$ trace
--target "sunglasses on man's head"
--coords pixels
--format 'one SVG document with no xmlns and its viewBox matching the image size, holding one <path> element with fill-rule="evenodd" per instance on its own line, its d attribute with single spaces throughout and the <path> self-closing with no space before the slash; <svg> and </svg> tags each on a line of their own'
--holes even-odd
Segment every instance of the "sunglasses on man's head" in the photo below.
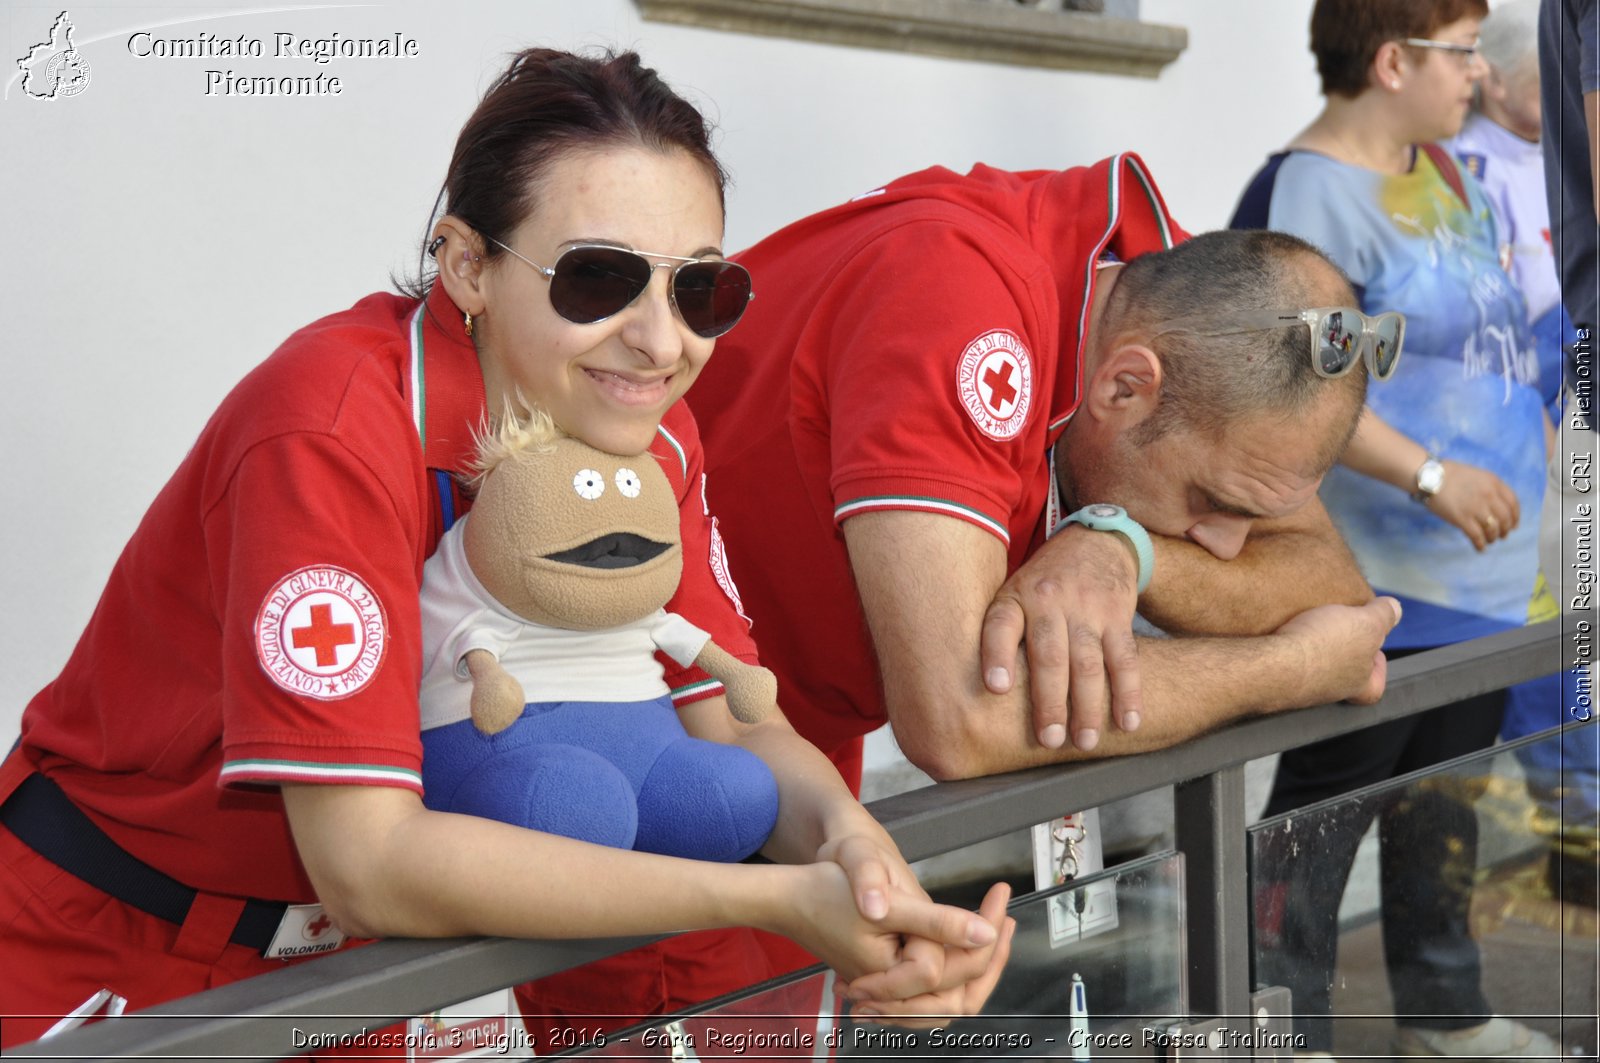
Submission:
<svg viewBox="0 0 1600 1063">
<path fill-rule="evenodd" d="M 1182 331 L 1209 336 L 1237 334 L 1304 323 L 1309 329 L 1311 363 L 1317 375 L 1331 379 L 1341 377 L 1353 369 L 1358 360 L 1363 359 L 1372 378 L 1383 382 L 1393 376 L 1402 349 L 1405 330 L 1405 316 L 1396 310 L 1370 316 L 1352 307 L 1323 307 L 1297 310 L 1261 311 L 1238 315 L 1232 325 L 1225 327 L 1203 327 L 1198 321 L 1192 326 L 1187 319 L 1165 323 L 1153 329 L 1152 336 L 1167 332 Z"/>
<path fill-rule="evenodd" d="M 734 262 L 641 252 L 605 244 L 577 244 L 564 249 L 551 267 L 542 266 L 491 237 L 484 237 L 548 278 L 552 308 L 563 318 L 579 325 L 600 322 L 622 311 L 645 291 L 656 268 L 670 268 L 670 299 L 675 310 L 691 331 L 704 338 L 719 337 L 737 325 L 753 295 L 751 277 L 746 268 Z"/>
</svg>

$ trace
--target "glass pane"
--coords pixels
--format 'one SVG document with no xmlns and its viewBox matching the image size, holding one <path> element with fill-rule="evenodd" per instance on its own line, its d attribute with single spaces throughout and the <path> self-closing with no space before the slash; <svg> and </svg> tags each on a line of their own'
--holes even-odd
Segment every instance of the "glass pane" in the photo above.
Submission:
<svg viewBox="0 0 1600 1063">
<path fill-rule="evenodd" d="M 1470 1043 L 1476 1037 L 1524 1043 L 1523 1055 L 1552 1055 L 1555 1041 L 1591 1057 L 1596 1046 L 1597 942 L 1600 938 L 1594 895 L 1597 855 L 1594 793 L 1600 768 L 1599 728 L 1592 723 L 1504 745 L 1264 821 L 1250 831 L 1254 965 L 1256 987 L 1285 986 L 1293 992 L 1299 1048 L 1353 1058 L 1420 1046 L 1460 1056 L 1509 1054 Z"/>
<path fill-rule="evenodd" d="M 1010 909 L 1018 924 L 1011 960 L 982 1015 L 955 1021 L 941 1031 L 908 1030 L 855 1021 L 820 1005 L 833 999 L 830 976 L 819 968 L 711 1005 L 672 1024 L 656 1024 L 610 1035 L 605 1046 L 579 1054 L 582 1058 L 685 1059 L 788 1057 L 797 1058 L 1071 1058 L 1074 1036 L 1111 1054 L 1150 1055 L 1139 1047 L 1144 1020 L 1184 1014 L 1182 857 L 1168 852 L 1129 863 L 1069 885 L 1019 898 Z M 1086 1006 L 1081 1033 L 1072 1034 L 1073 975 L 1082 977 Z"/>
</svg>

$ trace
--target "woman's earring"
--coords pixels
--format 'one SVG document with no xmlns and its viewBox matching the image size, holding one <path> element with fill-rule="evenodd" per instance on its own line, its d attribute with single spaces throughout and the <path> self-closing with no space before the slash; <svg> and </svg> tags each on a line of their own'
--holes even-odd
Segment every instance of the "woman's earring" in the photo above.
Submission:
<svg viewBox="0 0 1600 1063">
<path fill-rule="evenodd" d="M 470 339 L 473 335 L 474 327 L 473 316 L 468 312 L 464 312 L 464 320 L 465 334 Z"/>
</svg>

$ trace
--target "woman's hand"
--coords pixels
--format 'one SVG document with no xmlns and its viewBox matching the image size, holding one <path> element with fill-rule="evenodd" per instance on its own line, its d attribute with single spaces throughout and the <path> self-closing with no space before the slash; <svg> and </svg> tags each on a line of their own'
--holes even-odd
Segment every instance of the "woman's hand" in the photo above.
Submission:
<svg viewBox="0 0 1600 1063">
<path fill-rule="evenodd" d="M 1519 522 L 1520 509 L 1516 494 L 1499 477 L 1481 468 L 1445 460 L 1442 488 L 1425 503 L 1439 517 L 1460 529 L 1480 553 L 1490 544 L 1509 535 Z"/>
<path fill-rule="evenodd" d="M 1450 460 L 1441 460 L 1445 474 L 1439 491 L 1425 502 L 1434 513 L 1463 532 L 1478 551 L 1506 535 L 1517 525 L 1520 515 L 1516 494 L 1498 477 L 1484 469 Z M 1356 432 L 1340 461 L 1361 474 L 1380 480 L 1410 494 L 1416 490 L 1416 475 L 1430 454 L 1424 447 L 1387 424 L 1369 408 L 1364 409 Z"/>
<path fill-rule="evenodd" d="M 997 938 L 992 946 L 969 948 L 944 947 L 925 939 L 909 939 L 902 950 L 902 962 L 885 972 L 864 976 L 839 987 L 838 992 L 855 1003 L 852 1015 L 858 1019 L 917 1028 L 940 1028 L 956 1018 L 978 1014 L 987 1002 L 1008 960 L 1017 922 L 1005 914 L 1011 887 L 999 882 L 988 890 L 978 915 L 997 930 Z M 928 989 L 928 972 L 936 967 L 939 973 Z"/>
<path fill-rule="evenodd" d="M 849 982 L 839 990 L 858 1003 L 867 1002 L 867 1017 L 893 1018 L 897 1025 L 941 1025 L 949 1020 L 918 1022 L 918 1017 L 974 1014 L 983 1007 L 1007 960 L 1012 923 L 1004 914 L 1010 888 L 1000 883 L 990 890 L 977 916 L 963 912 L 970 944 L 926 936 L 907 936 L 894 966 Z M 818 849 L 818 859 L 835 862 L 846 872 L 860 915 L 882 926 L 893 909 L 903 913 L 945 908 L 933 903 L 890 840 L 859 834 L 836 838 Z"/>
<path fill-rule="evenodd" d="M 891 840 L 880 833 L 854 833 L 834 837 L 817 850 L 816 861 L 835 863 L 845 871 L 855 898 L 859 914 L 873 922 L 887 917 L 890 896 L 903 895 L 913 900 L 931 901 Z"/>
<path fill-rule="evenodd" d="M 886 898 L 886 910 L 881 919 L 869 920 L 860 914 L 844 868 L 833 862 L 819 862 L 781 868 L 790 893 L 781 903 L 782 916 L 773 928 L 814 953 L 848 982 L 866 975 L 888 971 L 904 962 L 904 937 L 922 937 L 938 944 L 967 949 L 992 947 L 998 935 L 992 923 L 969 911 L 914 898 L 898 890 Z"/>
</svg>

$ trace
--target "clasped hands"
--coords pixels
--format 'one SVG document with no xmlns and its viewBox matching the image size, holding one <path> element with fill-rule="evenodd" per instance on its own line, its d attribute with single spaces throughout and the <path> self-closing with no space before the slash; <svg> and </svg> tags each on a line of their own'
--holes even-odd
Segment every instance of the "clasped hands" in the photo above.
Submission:
<svg viewBox="0 0 1600 1063">
<path fill-rule="evenodd" d="M 1005 912 L 1011 891 L 1003 882 L 990 888 L 977 913 L 932 902 L 892 843 L 857 833 L 823 844 L 810 868 L 818 875 L 818 890 L 809 900 L 818 906 L 807 920 L 822 940 L 807 943 L 838 972 L 836 994 L 851 1001 L 855 1018 L 902 1026 L 929 1028 L 945 1025 L 954 1017 L 979 1013 L 994 988 L 1008 958 L 1016 924 Z"/>
</svg>

